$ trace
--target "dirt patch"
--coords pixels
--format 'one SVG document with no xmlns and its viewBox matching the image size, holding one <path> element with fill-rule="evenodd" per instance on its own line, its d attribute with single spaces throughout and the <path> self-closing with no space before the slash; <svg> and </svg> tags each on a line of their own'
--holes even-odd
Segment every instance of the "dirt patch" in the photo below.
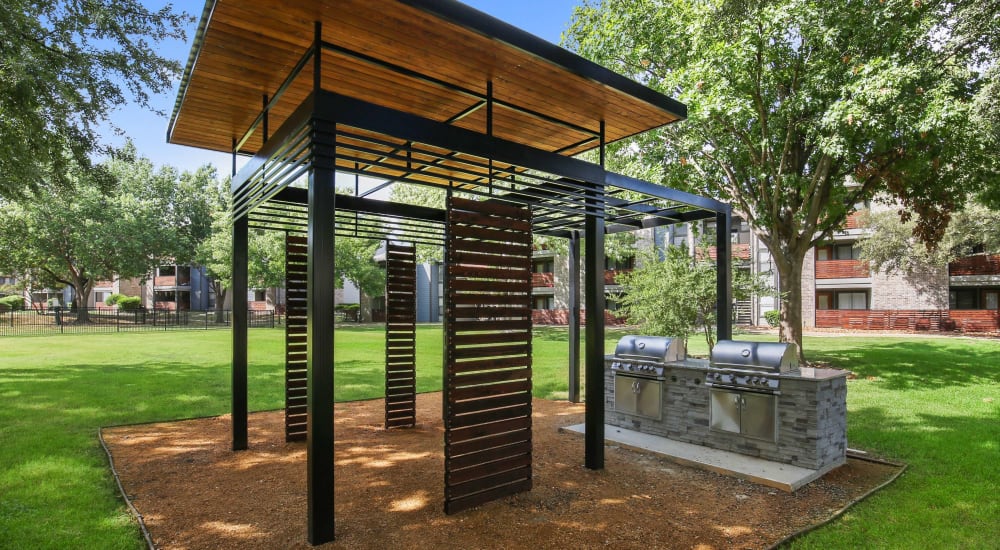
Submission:
<svg viewBox="0 0 1000 550">
<path fill-rule="evenodd" d="M 325 548 L 588 548 L 606 546 L 618 548 L 764 548 L 803 528 L 822 521 L 846 504 L 890 478 L 899 468 L 854 459 L 794 494 L 681 465 L 656 456 L 614 447 L 607 448 L 605 470 L 594 472 L 583 467 L 583 437 L 558 432 L 559 427 L 583 422 L 583 406 L 558 401 L 534 400 L 534 490 L 449 517 L 443 514 L 443 461 L 440 392 L 418 396 L 418 426 L 414 429 L 382 429 L 383 402 L 379 400 L 336 404 L 336 541 Z M 306 548 L 306 444 L 283 442 L 283 412 L 253 413 L 250 418 L 250 451 L 229 451 L 230 423 L 228 416 L 106 429 L 102 431 L 128 495 L 143 517 L 157 548 Z"/>
</svg>

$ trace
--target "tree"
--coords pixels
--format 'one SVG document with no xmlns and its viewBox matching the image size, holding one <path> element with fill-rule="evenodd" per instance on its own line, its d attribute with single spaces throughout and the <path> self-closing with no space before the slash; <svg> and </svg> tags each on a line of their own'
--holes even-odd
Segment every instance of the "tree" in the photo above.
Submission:
<svg viewBox="0 0 1000 550">
<path fill-rule="evenodd" d="M 193 239 L 203 238 L 195 202 L 179 196 L 183 191 L 207 186 L 213 171 L 205 170 L 179 176 L 174 168 L 166 167 L 156 171 L 148 159 L 135 157 L 133 148 L 128 146 L 124 157 L 109 160 L 100 166 L 101 174 L 109 174 L 116 183 L 109 195 L 95 178 L 93 168 L 70 164 L 71 187 L 41 185 L 24 200 L 5 204 L 0 210 L 0 263 L 31 281 L 34 286 L 49 287 L 73 286 L 74 306 L 79 309 L 79 323 L 89 322 L 86 307 L 95 282 L 114 278 L 145 277 L 165 258 L 176 258 L 181 262 L 193 254 Z"/>
<path fill-rule="evenodd" d="M 869 235 L 860 239 L 857 244 L 861 250 L 861 259 L 867 262 L 873 271 L 918 276 L 934 268 L 943 268 L 951 261 L 977 253 L 1000 254 L 1000 228 L 995 221 L 1000 217 L 1000 213 L 976 203 L 968 205 L 954 216 L 938 247 L 929 248 L 913 237 L 914 221 L 902 222 L 894 211 L 888 210 L 867 214 L 864 218 L 865 226 L 871 231 Z"/>
<path fill-rule="evenodd" d="M 179 64 L 158 54 L 157 43 L 167 39 L 184 39 L 183 27 L 192 19 L 187 14 L 175 14 L 170 5 L 154 11 L 147 8 L 138 0 L 121 0 L 114 2 L 49 0 L 45 1 L 5 0 L 0 16 L 0 183 L 0 197 L 25 197 L 42 183 L 70 185 L 75 165 L 85 170 L 92 169 L 91 155 L 107 152 L 98 135 L 98 125 L 109 122 L 109 115 L 117 108 L 131 101 L 149 109 L 151 95 L 170 90 L 180 70 Z M 112 184 L 105 178 L 97 178 L 107 188 Z"/>
<path fill-rule="evenodd" d="M 210 235 L 199 244 L 195 257 L 195 263 L 204 267 L 215 297 L 215 309 L 217 321 L 221 321 L 228 290 L 231 286 L 232 276 L 232 222 L 228 205 L 214 211 Z"/>
<path fill-rule="evenodd" d="M 802 345 L 801 282 L 803 260 L 807 251 L 839 229 L 856 206 L 883 191 L 901 202 L 904 218 L 913 215 L 917 237 L 930 244 L 940 239 L 952 212 L 964 202 L 964 195 L 985 185 L 996 186 L 1000 172 L 984 119 L 974 105 L 978 93 L 992 83 L 988 71 L 977 69 L 970 47 L 952 47 L 935 38 L 957 36 L 947 2 L 784 0 L 772 2 L 728 0 L 664 1 L 606 0 L 577 8 L 564 40 L 569 47 L 598 62 L 678 98 L 688 106 L 688 119 L 613 147 L 608 161 L 613 166 L 631 163 L 658 166 L 665 185 L 729 200 L 772 254 L 779 273 L 781 301 L 780 340 Z"/>
<path fill-rule="evenodd" d="M 688 338 L 700 329 L 710 350 L 715 345 L 714 329 L 717 323 L 717 271 L 714 262 L 707 260 L 709 253 L 707 249 L 692 256 L 686 246 L 668 246 L 662 253 L 662 259 L 656 251 L 648 251 L 642 255 L 638 267 L 617 277 L 623 293 L 617 299 L 630 323 L 640 325 L 647 334 L 670 335 L 681 339 L 686 349 Z M 769 290 L 763 278 L 736 272 L 733 277 L 733 293 L 735 298 L 740 299 Z"/>
</svg>

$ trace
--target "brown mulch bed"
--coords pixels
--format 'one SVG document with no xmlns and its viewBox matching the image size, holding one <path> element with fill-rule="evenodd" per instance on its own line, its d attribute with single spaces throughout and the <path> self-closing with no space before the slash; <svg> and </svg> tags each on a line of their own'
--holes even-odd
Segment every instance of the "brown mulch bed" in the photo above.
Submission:
<svg viewBox="0 0 1000 550">
<path fill-rule="evenodd" d="M 382 429 L 383 401 L 377 400 L 336 404 L 336 542 L 326 546 L 337 548 L 589 548 L 607 546 L 618 548 L 759 548 L 771 546 L 790 534 L 822 521 L 898 472 L 898 467 L 851 459 L 846 464 L 793 494 L 678 464 L 656 456 L 615 447 L 607 448 L 605 470 L 594 472 L 583 467 L 583 437 L 559 432 L 557 428 L 582 422 L 583 406 L 560 401 L 534 400 L 534 490 L 449 517 L 443 513 L 443 449 L 439 393 L 418 396 L 418 426 L 414 429 Z M 103 434 L 128 497 L 143 517 L 157 548 L 306 548 L 305 443 L 284 443 L 282 411 L 251 414 L 249 451 L 229 451 L 230 424 L 228 416 L 104 429 Z"/>
</svg>

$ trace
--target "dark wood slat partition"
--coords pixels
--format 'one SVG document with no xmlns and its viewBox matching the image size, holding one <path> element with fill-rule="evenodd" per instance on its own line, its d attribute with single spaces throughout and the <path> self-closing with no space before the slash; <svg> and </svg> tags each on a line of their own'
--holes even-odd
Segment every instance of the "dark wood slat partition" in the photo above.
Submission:
<svg viewBox="0 0 1000 550">
<path fill-rule="evenodd" d="M 531 408 L 531 277 L 530 260 L 531 238 L 529 209 L 509 205 L 449 198 L 448 205 L 445 341 L 445 512 L 451 514 L 519 492 L 530 490 L 532 485 Z"/>
<path fill-rule="evenodd" d="M 307 309 L 306 303 L 307 273 L 307 240 L 305 236 L 286 233 L 285 269 L 286 281 L 286 315 L 285 424 L 286 441 L 304 441 L 307 436 Z"/>
<path fill-rule="evenodd" d="M 386 364 L 385 395 L 385 428 L 415 426 L 415 328 L 416 276 L 415 249 L 413 245 L 396 244 L 389 242 L 386 249 Z"/>
</svg>

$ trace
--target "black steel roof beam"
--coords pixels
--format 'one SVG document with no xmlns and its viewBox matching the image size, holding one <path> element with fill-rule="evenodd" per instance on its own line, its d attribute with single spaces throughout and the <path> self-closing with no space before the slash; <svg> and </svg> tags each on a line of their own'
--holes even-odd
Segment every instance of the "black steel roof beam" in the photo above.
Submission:
<svg viewBox="0 0 1000 550">
<path fill-rule="evenodd" d="M 347 195 L 337 194 L 336 199 L 337 210 L 353 211 L 440 223 L 444 223 L 446 219 L 446 214 L 444 210 L 421 206 L 403 204 Z M 286 187 L 274 195 L 274 200 L 298 204 L 308 204 L 308 190 L 294 187 Z"/>
<path fill-rule="evenodd" d="M 338 123 L 433 146 L 519 166 L 596 184 L 604 182 L 604 169 L 581 160 L 552 153 L 496 137 L 491 137 L 469 130 L 437 122 L 418 116 L 327 91 L 322 91 L 316 99 L 316 115 Z"/>
<path fill-rule="evenodd" d="M 445 120 L 446 123 L 451 124 L 468 116 L 481 108 L 487 104 L 486 100 L 481 100 L 471 106 L 452 116 Z M 380 190 L 394 184 L 394 181 L 388 181 L 359 195 L 361 198 Z M 403 148 L 396 148 L 388 154 L 392 155 L 401 152 Z M 407 148 L 412 147 L 412 143 L 407 142 Z M 387 157 L 382 157 L 378 161 L 384 161 Z M 456 155 L 457 153 L 453 152 L 448 155 Z M 366 168 L 362 170 L 367 170 L 367 166 Z"/>
<path fill-rule="evenodd" d="M 722 213 L 732 211 L 729 205 L 717 200 L 647 182 L 624 175 L 611 172 L 605 172 L 604 181 L 605 185 L 621 188 L 655 197 L 685 204 L 718 213 Z"/>
</svg>

